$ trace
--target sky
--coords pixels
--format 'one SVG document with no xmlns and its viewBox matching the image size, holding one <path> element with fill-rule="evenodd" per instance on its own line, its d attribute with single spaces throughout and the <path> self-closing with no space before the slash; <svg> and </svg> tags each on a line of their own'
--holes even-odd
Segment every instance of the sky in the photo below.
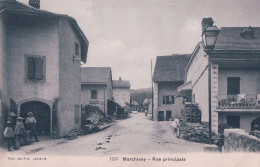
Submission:
<svg viewBox="0 0 260 167">
<path fill-rule="evenodd" d="M 157 56 L 176 54 L 191 54 L 198 42 L 201 41 L 201 19 L 207 17 L 212 17 L 216 26 L 221 27 L 256 26 L 260 27 L 260 0 L 161 0 L 41 0 L 41 9 L 57 13 L 70 15 L 76 19 L 89 41 L 89 48 L 87 62 L 84 66 L 93 67 L 112 67 L 112 76 L 115 81 L 120 77 L 124 80 L 130 80 L 132 89 L 143 88 L 147 88 L 151 86 L 151 68 L 150 61 L 152 60 L 154 68 Z M 27 4 L 29 0 L 17 0 Z"/>
</svg>

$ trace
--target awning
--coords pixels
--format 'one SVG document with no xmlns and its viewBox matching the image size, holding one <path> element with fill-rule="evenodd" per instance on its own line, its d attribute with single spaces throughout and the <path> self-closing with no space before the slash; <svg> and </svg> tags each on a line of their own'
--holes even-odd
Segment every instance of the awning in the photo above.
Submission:
<svg viewBox="0 0 260 167">
<path fill-rule="evenodd" d="M 176 95 L 176 97 L 185 97 L 193 95 L 192 94 L 192 89 L 185 89 L 178 91 Z"/>
<path fill-rule="evenodd" d="M 192 86 L 191 82 L 188 82 L 178 87 L 176 97 L 178 97 L 191 96 L 192 94 Z"/>
</svg>

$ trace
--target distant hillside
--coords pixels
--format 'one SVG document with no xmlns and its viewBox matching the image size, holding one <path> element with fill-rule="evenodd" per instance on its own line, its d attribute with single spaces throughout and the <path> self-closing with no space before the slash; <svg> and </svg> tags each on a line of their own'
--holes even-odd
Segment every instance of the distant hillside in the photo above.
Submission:
<svg viewBox="0 0 260 167">
<path fill-rule="evenodd" d="M 150 91 L 150 95 L 149 92 L 149 88 L 144 88 L 140 89 L 131 89 L 130 93 L 131 95 L 131 100 L 136 101 L 140 104 L 142 104 L 145 98 L 147 98 L 151 97 L 151 88 Z"/>
</svg>

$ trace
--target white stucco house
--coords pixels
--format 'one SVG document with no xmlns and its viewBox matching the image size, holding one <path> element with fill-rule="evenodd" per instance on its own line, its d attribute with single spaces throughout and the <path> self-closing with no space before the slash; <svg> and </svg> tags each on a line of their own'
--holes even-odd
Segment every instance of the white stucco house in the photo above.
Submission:
<svg viewBox="0 0 260 167">
<path fill-rule="evenodd" d="M 260 128 L 260 43 L 260 27 L 226 27 L 218 28 L 212 24 L 215 22 L 210 18 L 204 18 L 202 21 L 202 41 L 198 43 L 193 52 L 190 60 L 185 70 L 186 70 L 185 84 L 178 89 L 179 92 L 183 91 L 192 90 L 192 97 L 193 102 L 198 103 L 202 113 L 202 123 L 208 126 L 212 131 L 217 132 L 218 130 L 218 125 L 222 123 L 228 124 L 234 127 L 243 129 L 248 131 L 255 130 Z"/>
<path fill-rule="evenodd" d="M 127 103 L 130 104 L 130 81 L 124 80 L 123 81 L 120 77 L 119 80 L 113 80 L 113 95 L 114 101 L 120 105 L 121 107 L 125 107 Z"/>
</svg>

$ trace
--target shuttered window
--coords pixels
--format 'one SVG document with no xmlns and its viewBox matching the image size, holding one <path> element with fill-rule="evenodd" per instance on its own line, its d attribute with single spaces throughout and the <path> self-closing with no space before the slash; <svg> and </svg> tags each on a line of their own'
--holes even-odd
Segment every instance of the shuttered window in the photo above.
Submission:
<svg viewBox="0 0 260 167">
<path fill-rule="evenodd" d="M 175 102 L 175 96 L 173 95 L 171 96 L 163 96 L 163 104 L 174 104 Z"/>
<path fill-rule="evenodd" d="M 43 59 L 42 58 L 34 57 L 28 57 L 27 60 L 27 78 L 30 79 L 43 80 L 44 78 L 44 66 L 45 64 Z"/>
<path fill-rule="evenodd" d="M 28 79 L 34 79 L 35 77 L 35 59 L 31 57 L 30 56 L 27 60 L 28 70 L 27 71 L 27 75 Z"/>
</svg>

